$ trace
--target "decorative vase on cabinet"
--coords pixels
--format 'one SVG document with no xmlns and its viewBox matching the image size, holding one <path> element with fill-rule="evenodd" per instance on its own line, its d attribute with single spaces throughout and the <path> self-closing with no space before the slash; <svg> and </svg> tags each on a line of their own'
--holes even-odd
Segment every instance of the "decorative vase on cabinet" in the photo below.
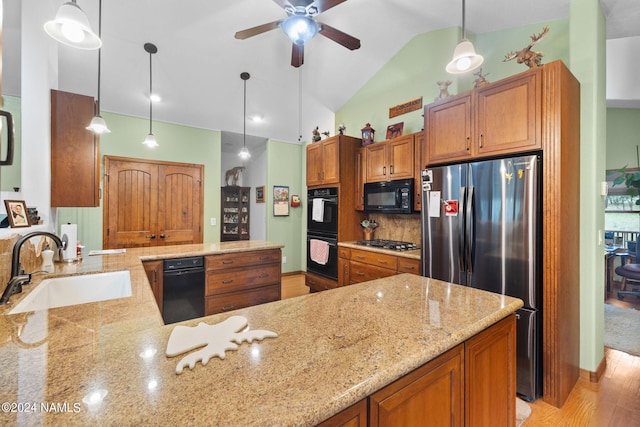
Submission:
<svg viewBox="0 0 640 427">
<path fill-rule="evenodd" d="M 250 187 L 227 186 L 221 188 L 221 214 L 222 220 L 221 237 L 221 241 L 249 240 L 250 220 Z"/>
</svg>

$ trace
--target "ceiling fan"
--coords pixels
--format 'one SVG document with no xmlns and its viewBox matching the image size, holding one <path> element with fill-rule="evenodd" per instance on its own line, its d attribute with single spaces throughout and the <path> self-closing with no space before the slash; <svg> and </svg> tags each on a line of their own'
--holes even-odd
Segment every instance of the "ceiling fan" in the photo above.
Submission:
<svg viewBox="0 0 640 427">
<path fill-rule="evenodd" d="M 301 66 L 304 62 L 304 44 L 318 33 L 351 50 L 360 49 L 360 40 L 349 35 L 326 24 L 316 21 L 314 17 L 327 10 L 342 3 L 347 0 L 273 0 L 287 12 L 286 18 L 239 31 L 234 36 L 238 39 L 246 39 L 279 27 L 286 33 L 293 43 L 291 65 L 295 67 Z"/>
</svg>

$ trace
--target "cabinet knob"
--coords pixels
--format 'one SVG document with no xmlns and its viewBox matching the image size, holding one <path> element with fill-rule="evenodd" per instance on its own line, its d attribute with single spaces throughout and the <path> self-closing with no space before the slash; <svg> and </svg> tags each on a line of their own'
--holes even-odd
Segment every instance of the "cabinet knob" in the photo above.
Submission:
<svg viewBox="0 0 640 427">
<path fill-rule="evenodd" d="M 470 137 L 466 137 L 466 150 L 469 151 L 470 149 Z"/>
<path fill-rule="evenodd" d="M 164 234 L 160 234 L 160 238 L 164 239 L 165 238 L 170 237 Z"/>
<path fill-rule="evenodd" d="M 151 234 L 147 236 L 146 237 L 150 239 L 155 239 L 156 237 L 156 235 L 155 234 Z"/>
<path fill-rule="evenodd" d="M 484 136 L 483 134 L 480 134 L 480 142 L 479 147 L 482 148 L 483 148 Z"/>
</svg>

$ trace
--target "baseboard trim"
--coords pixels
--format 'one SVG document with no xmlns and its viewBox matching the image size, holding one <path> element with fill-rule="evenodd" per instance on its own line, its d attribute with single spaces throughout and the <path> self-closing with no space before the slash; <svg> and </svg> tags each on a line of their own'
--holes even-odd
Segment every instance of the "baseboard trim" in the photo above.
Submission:
<svg viewBox="0 0 640 427">
<path fill-rule="evenodd" d="M 301 271 L 293 271 L 295 272 L 291 272 L 283 273 L 281 275 L 282 277 L 298 275 L 305 274 L 305 272 Z"/>
<path fill-rule="evenodd" d="M 596 370 L 596 372 L 588 371 L 589 370 L 580 369 L 580 378 L 586 381 L 593 383 L 598 383 L 600 379 L 604 373 L 606 368 L 606 355 L 604 355 Z"/>
</svg>

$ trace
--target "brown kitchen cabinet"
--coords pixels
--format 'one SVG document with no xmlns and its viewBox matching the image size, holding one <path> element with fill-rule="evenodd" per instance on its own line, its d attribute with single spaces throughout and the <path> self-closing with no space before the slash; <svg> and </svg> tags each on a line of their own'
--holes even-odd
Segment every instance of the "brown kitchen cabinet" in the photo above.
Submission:
<svg viewBox="0 0 640 427">
<path fill-rule="evenodd" d="M 281 249 L 269 249 L 271 250 L 242 252 L 216 255 L 206 255 L 205 260 L 206 275 L 205 302 L 205 316 L 278 300 L 281 298 Z"/>
<path fill-rule="evenodd" d="M 365 162 L 366 176 L 366 182 L 376 182 L 400 179 L 412 178 L 414 175 L 414 134 L 410 134 L 389 140 L 369 145 L 366 148 L 366 158 Z"/>
<path fill-rule="evenodd" d="M 156 301 L 160 311 L 162 314 L 163 304 L 163 260 L 158 260 L 156 261 L 144 261 L 143 266 L 145 271 Z"/>
<path fill-rule="evenodd" d="M 420 260 L 373 251 L 357 249 L 345 247 L 339 247 L 338 254 L 338 282 L 339 286 L 343 286 L 391 276 L 401 273 L 410 273 L 419 275 L 421 269 L 420 264 Z"/>
<path fill-rule="evenodd" d="M 414 211 L 420 212 L 422 208 L 422 182 L 421 171 L 425 168 L 426 162 L 424 158 L 424 153 L 426 153 L 426 136 L 424 131 L 422 131 L 414 134 L 414 151 L 415 155 L 414 174 Z"/>
<path fill-rule="evenodd" d="M 318 292 L 333 289 L 338 286 L 338 282 L 334 280 L 318 275 L 306 271 L 305 278 L 305 285 L 309 287 L 312 292 Z"/>
<path fill-rule="evenodd" d="M 331 184 L 337 184 L 341 182 L 341 172 L 346 168 L 353 170 L 353 154 L 357 147 L 361 145 L 362 140 L 344 135 L 337 135 L 306 146 L 307 168 L 306 183 L 308 187 Z"/>
<path fill-rule="evenodd" d="M 100 205 L 100 168 L 99 137 L 85 128 L 93 117 L 95 101 L 93 97 L 55 90 L 51 90 L 51 207 L 96 207 Z"/>
<path fill-rule="evenodd" d="M 364 399 L 359 402 L 345 409 L 344 410 L 321 423 L 316 426 L 318 427 L 367 427 L 367 421 L 368 417 L 367 412 L 367 399 Z"/>
<path fill-rule="evenodd" d="M 357 149 L 355 156 L 355 177 L 354 181 L 355 185 L 355 209 L 359 211 L 364 211 L 364 184 L 366 181 L 366 154 L 367 152 L 365 147 Z"/>
<path fill-rule="evenodd" d="M 538 68 L 519 74 L 462 94 L 433 103 L 425 107 L 425 129 L 427 130 L 426 163 L 430 165 L 512 153 L 541 148 L 540 135 L 541 130 L 540 125 L 542 107 L 541 94 L 541 73 Z"/>
<path fill-rule="evenodd" d="M 250 240 L 250 195 L 251 187 L 226 186 L 221 188 L 221 215 L 222 219 L 221 236 L 220 241 L 225 241 Z"/>
</svg>

